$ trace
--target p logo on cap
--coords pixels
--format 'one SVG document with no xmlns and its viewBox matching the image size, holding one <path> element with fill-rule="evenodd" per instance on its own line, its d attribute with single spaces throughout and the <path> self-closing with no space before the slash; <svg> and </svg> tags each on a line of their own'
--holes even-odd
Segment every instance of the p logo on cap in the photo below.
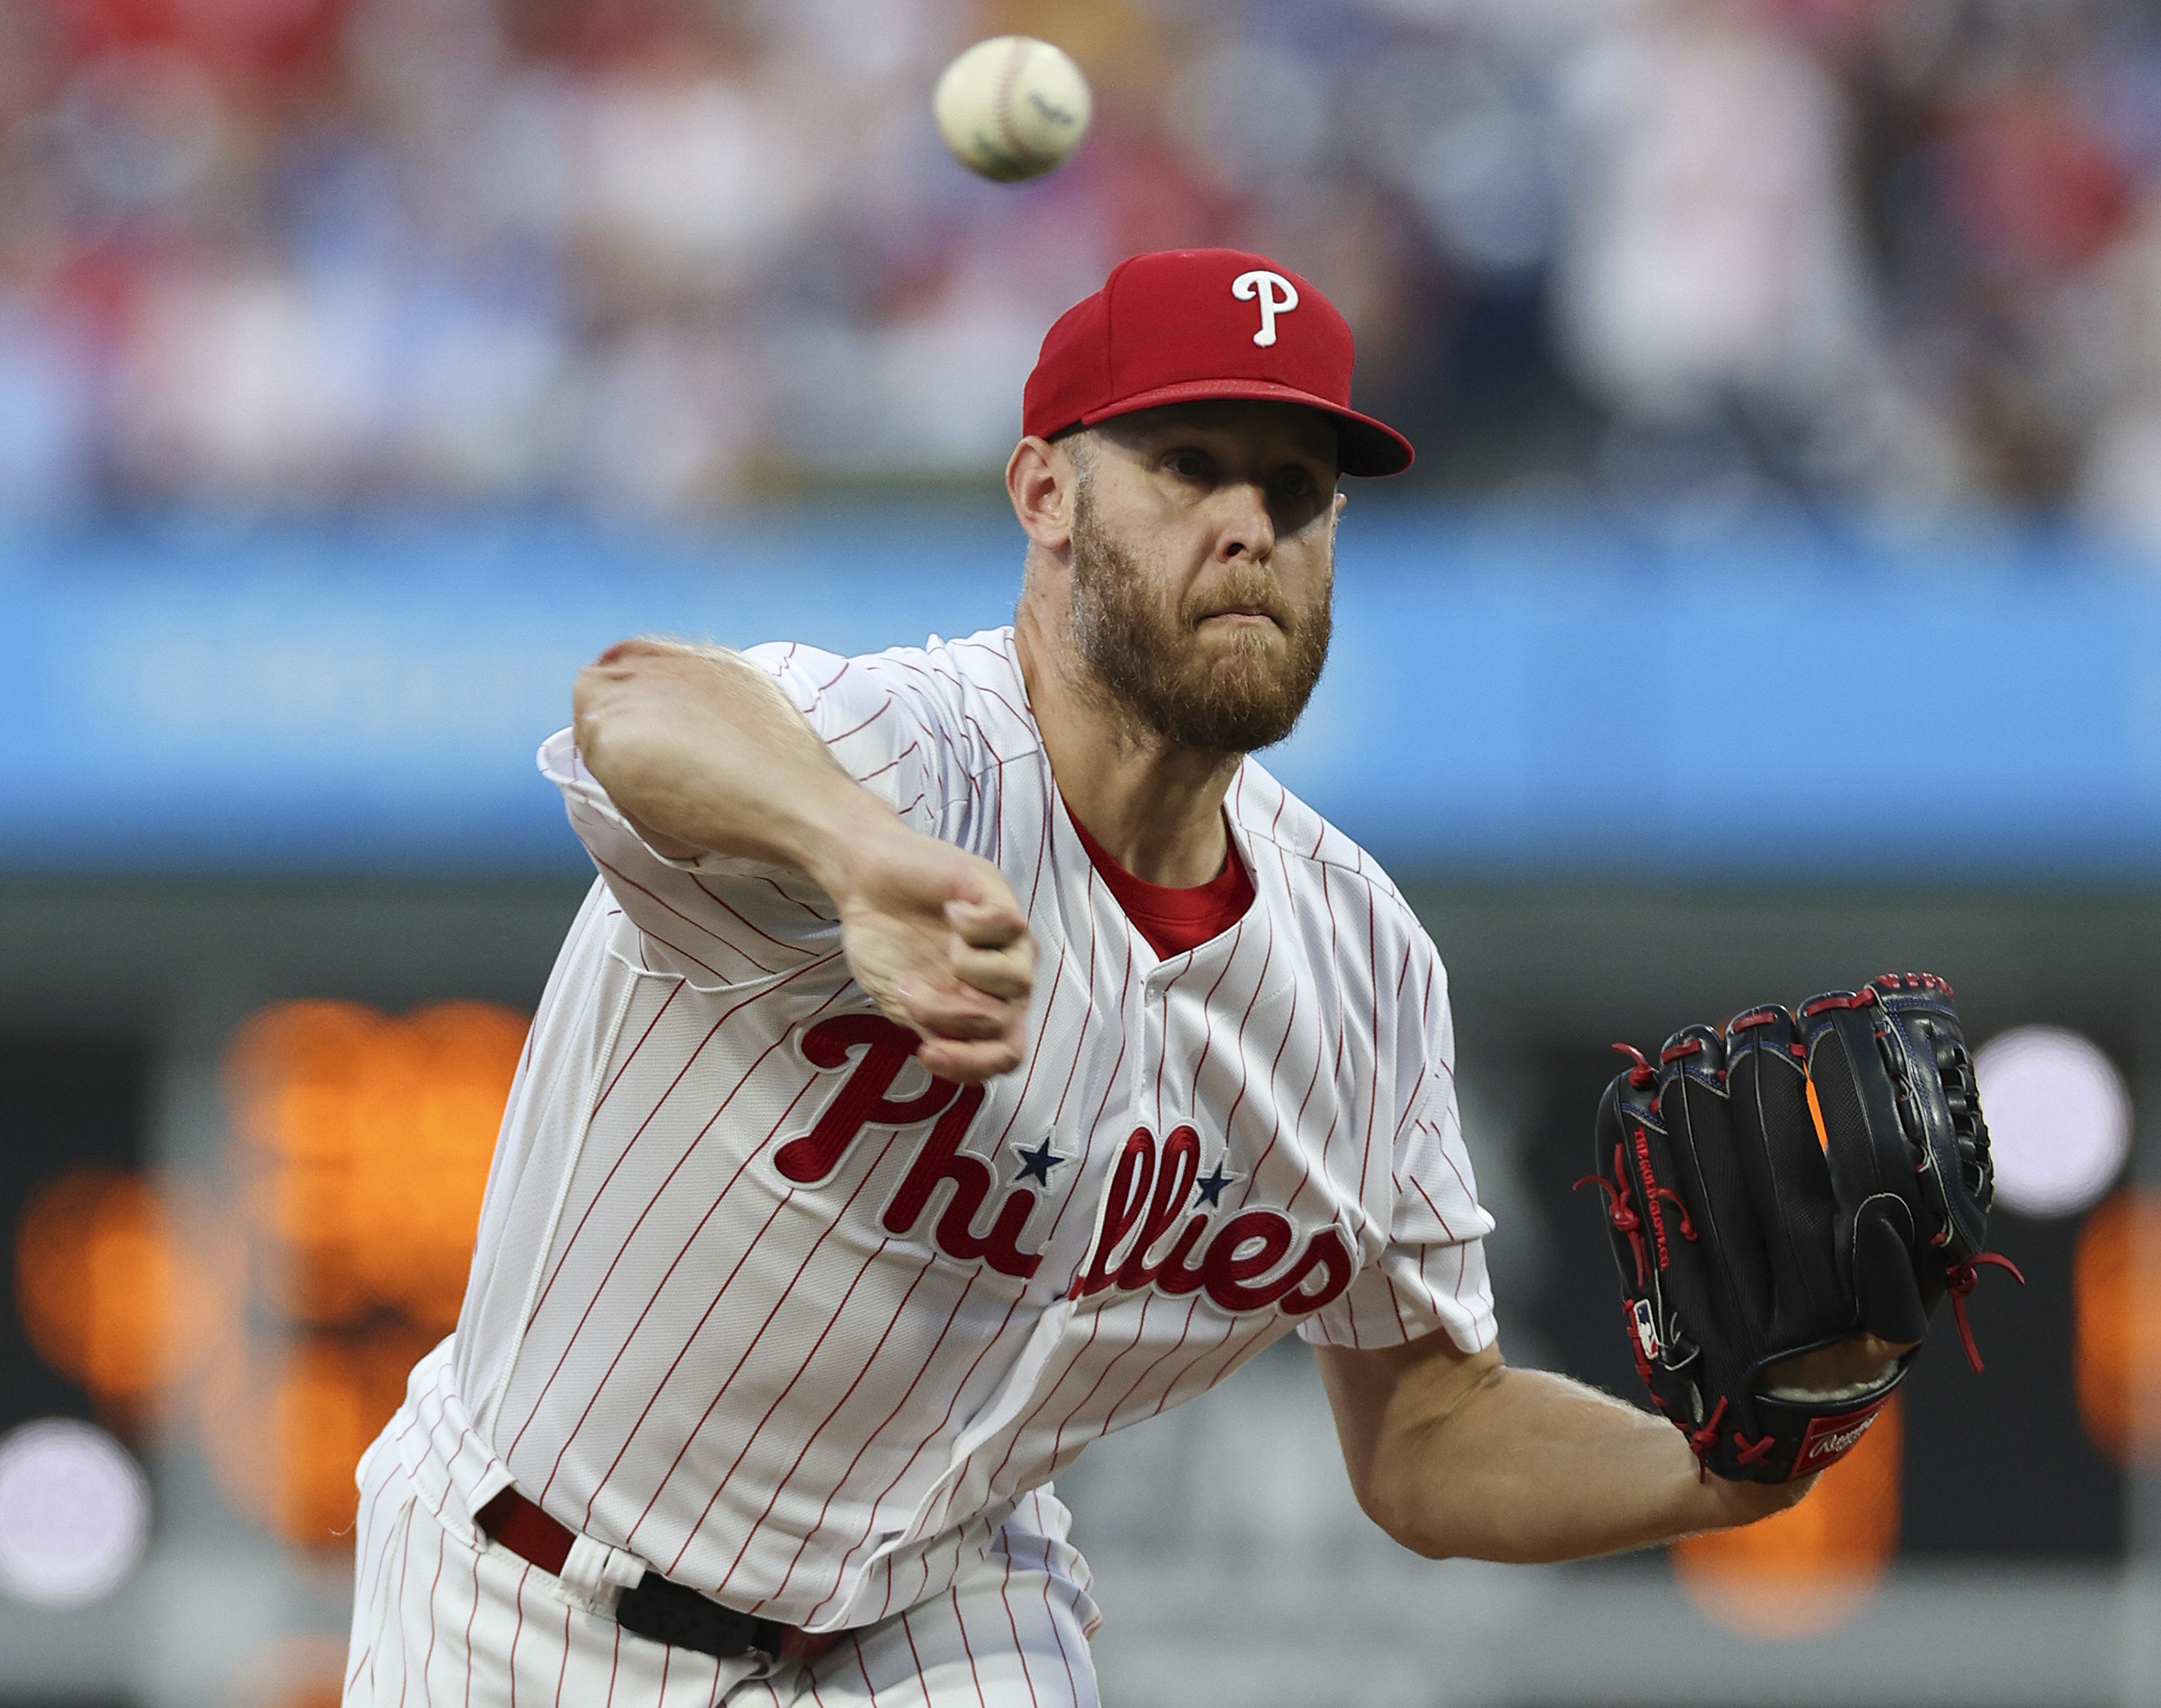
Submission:
<svg viewBox="0 0 2161 1708">
<path fill-rule="evenodd" d="M 1225 249 L 1194 249 L 1141 254 L 1115 267 L 1102 288 L 1062 315 L 1046 336 L 1024 394 L 1024 431 L 1046 439 L 1068 429 L 1163 406 L 1222 398 L 1303 405 L 1328 416 L 1336 429 L 1339 469 L 1351 475 L 1397 474 L 1411 464 L 1413 449 L 1398 432 L 1350 407 L 1354 341 L 1345 319 L 1311 283 L 1259 254 Z"/>
<path fill-rule="evenodd" d="M 1299 298 L 1296 286 L 1281 274 L 1267 269 L 1255 269 L 1241 274 L 1232 284 L 1233 295 L 1240 301 L 1259 301 L 1261 319 L 1261 328 L 1253 336 L 1253 344 L 1266 348 L 1277 342 L 1276 320 L 1278 313 L 1288 313 L 1298 306 Z"/>
</svg>

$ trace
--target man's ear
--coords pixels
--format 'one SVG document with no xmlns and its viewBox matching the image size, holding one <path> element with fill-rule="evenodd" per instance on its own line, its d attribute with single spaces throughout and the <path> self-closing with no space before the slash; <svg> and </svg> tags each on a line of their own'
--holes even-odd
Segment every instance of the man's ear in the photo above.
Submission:
<svg viewBox="0 0 2161 1708">
<path fill-rule="evenodd" d="M 1070 545 L 1076 472 L 1069 451 L 1035 435 L 1020 440 L 1009 460 L 1006 473 L 1007 489 L 1017 519 L 1033 544 L 1059 554 Z"/>
</svg>

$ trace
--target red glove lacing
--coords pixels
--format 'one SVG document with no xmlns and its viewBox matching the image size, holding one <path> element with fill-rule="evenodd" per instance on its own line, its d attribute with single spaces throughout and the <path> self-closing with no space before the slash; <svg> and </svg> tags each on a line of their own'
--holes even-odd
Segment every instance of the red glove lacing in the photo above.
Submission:
<svg viewBox="0 0 2161 1708">
<path fill-rule="evenodd" d="M 1947 1267 L 1946 1283 L 1958 1332 L 1972 1367 L 1977 1374 L 1985 1368 L 1967 1315 L 1966 1299 L 1978 1284 L 1978 1265 L 1988 1265 L 2006 1270 L 2022 1286 L 2025 1279 L 2013 1261 L 1997 1253 L 1983 1252 L 1966 1262 Z"/>
</svg>

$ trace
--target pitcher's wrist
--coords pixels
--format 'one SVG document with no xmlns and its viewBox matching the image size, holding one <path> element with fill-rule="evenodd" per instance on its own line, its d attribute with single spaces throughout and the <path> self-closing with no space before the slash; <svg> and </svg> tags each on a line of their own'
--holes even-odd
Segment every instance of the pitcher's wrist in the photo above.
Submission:
<svg viewBox="0 0 2161 1708">
<path fill-rule="evenodd" d="M 910 835 L 896 812 L 881 799 L 853 781 L 845 781 L 805 804 L 800 828 L 793 839 L 801 845 L 795 852 L 795 862 L 844 911 L 864 885 L 866 873 L 895 835 Z"/>
</svg>

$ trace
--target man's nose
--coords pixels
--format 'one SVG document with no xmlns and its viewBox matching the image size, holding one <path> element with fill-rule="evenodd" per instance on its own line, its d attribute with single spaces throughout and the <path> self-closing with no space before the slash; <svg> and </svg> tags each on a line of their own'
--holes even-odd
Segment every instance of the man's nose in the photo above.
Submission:
<svg viewBox="0 0 2161 1708">
<path fill-rule="evenodd" d="M 1221 496 L 1226 510 L 1218 539 L 1217 556 L 1226 560 L 1247 559 L 1265 562 L 1271 555 L 1276 538 L 1275 523 L 1268 504 L 1265 490 L 1256 483 L 1235 483 L 1225 487 Z"/>
</svg>

